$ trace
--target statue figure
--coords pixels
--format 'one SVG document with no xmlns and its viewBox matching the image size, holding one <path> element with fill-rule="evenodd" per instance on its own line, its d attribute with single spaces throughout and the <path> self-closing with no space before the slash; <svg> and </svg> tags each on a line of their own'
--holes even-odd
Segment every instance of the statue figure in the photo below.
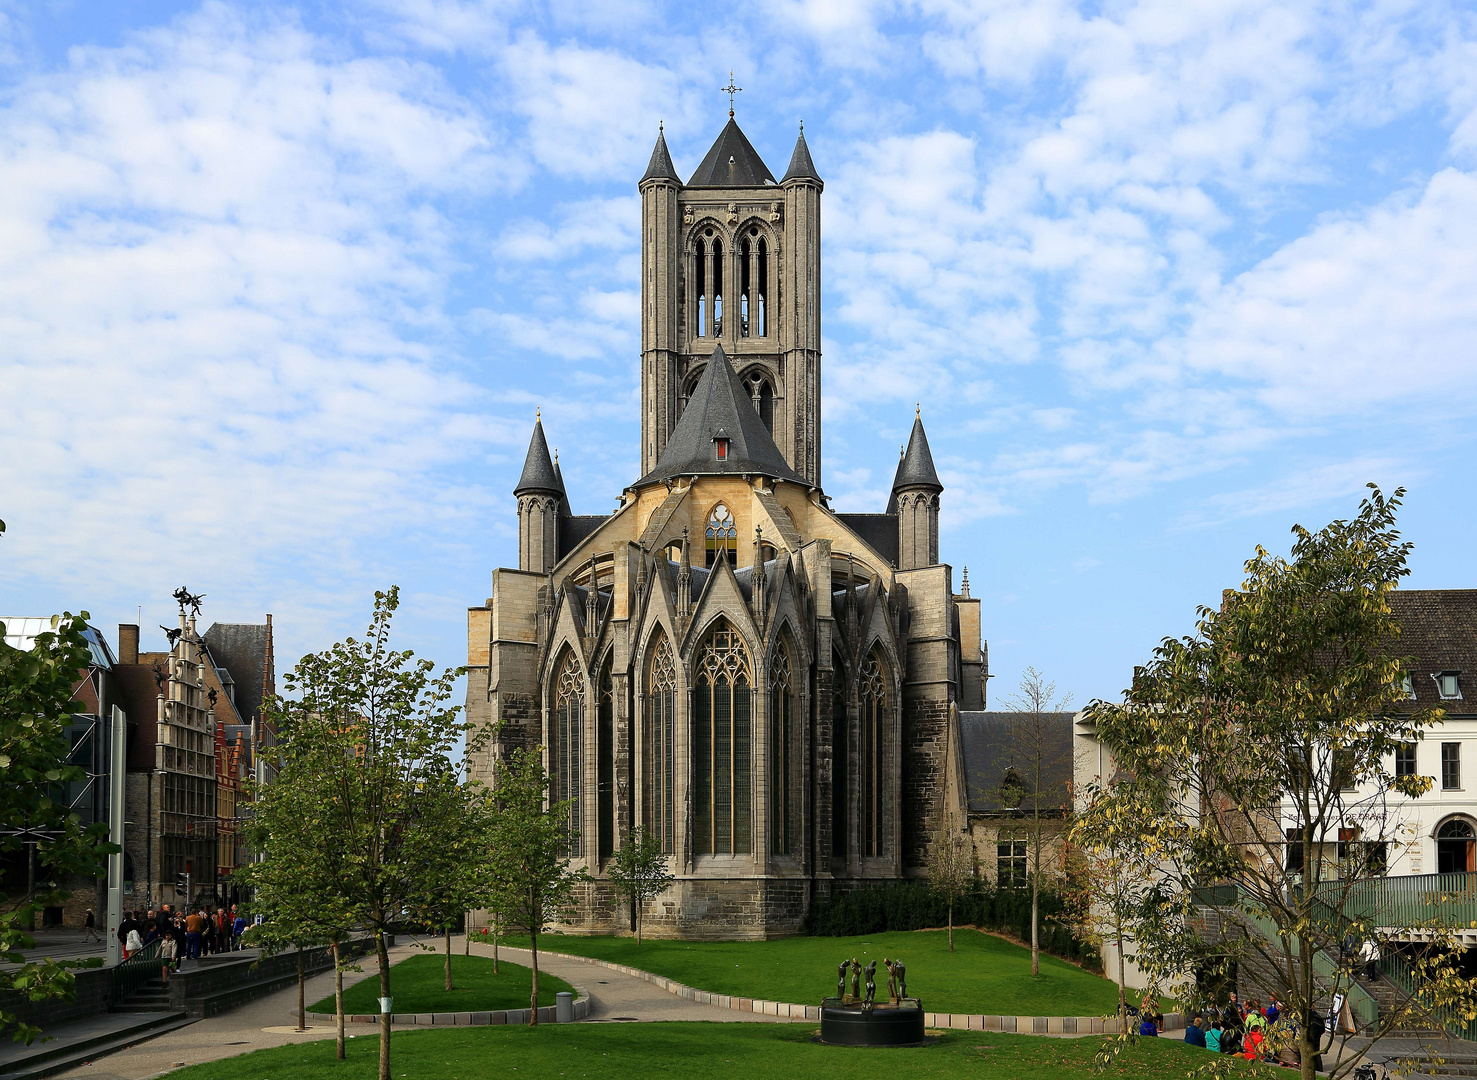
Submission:
<svg viewBox="0 0 1477 1080">
<path fill-rule="evenodd" d="M 873 1008 L 876 990 L 875 977 L 877 965 L 876 960 L 872 960 L 864 970 L 866 991 L 863 1006 L 864 1010 Z"/>
<path fill-rule="evenodd" d="M 844 959 L 838 966 L 838 985 L 837 996 L 844 1004 L 846 996 L 846 976 L 850 961 Z"/>
<path fill-rule="evenodd" d="M 906 971 L 904 963 L 900 959 L 894 961 L 893 968 L 893 972 L 897 986 L 896 992 L 898 1001 L 900 1002 L 907 997 L 906 989 Z"/>
<path fill-rule="evenodd" d="M 851 984 L 852 988 L 851 997 L 853 1001 L 857 1001 L 861 1000 L 861 978 L 862 966 L 855 957 L 850 961 L 851 975 Z"/>
</svg>

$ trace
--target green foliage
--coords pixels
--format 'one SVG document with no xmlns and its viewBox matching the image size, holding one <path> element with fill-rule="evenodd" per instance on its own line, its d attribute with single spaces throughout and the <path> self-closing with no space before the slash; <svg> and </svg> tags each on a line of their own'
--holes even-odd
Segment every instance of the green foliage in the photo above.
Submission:
<svg viewBox="0 0 1477 1080">
<path fill-rule="evenodd" d="M 84 635 L 89 614 L 53 616 L 51 629 L 38 635 L 30 652 L 5 645 L 0 623 L 0 830 L 0 852 L 24 851 L 26 843 L 34 843 L 38 882 L 35 896 L 0 896 L 0 990 L 16 990 L 35 1002 L 73 993 L 72 968 L 91 965 L 86 962 L 25 959 L 25 953 L 36 946 L 30 930 L 37 911 L 67 895 L 51 883 L 72 876 L 94 876 L 104 872 L 104 858 L 115 849 L 107 840 L 106 824 L 84 826 L 60 796 L 66 785 L 85 779 L 85 769 L 65 763 L 71 749 L 65 732 L 75 708 L 71 694 L 90 666 L 91 653 Z M 29 1043 L 39 1031 L 31 1025 L 17 1024 L 13 1038 Z M 0 1009 L 0 1028 L 14 1023 L 15 1015 Z"/>
<path fill-rule="evenodd" d="M 923 882 L 896 882 L 876 889 L 857 889 L 814 902 L 805 920 L 805 933 L 822 936 L 845 936 L 936 928 L 947 924 L 949 913 L 946 898 Z M 1025 889 L 996 889 L 978 881 L 955 899 L 954 923 L 1010 934 L 1021 940 L 1030 940 L 1031 896 Z M 1065 911 L 1062 897 L 1053 889 L 1043 889 L 1040 899 L 1042 951 L 1093 969 L 1099 967 L 1099 954 L 1093 946 L 1078 940 L 1069 928 L 1058 921 Z"/>
<path fill-rule="evenodd" d="M 391 984 L 397 1013 L 426 1013 L 485 1011 L 528 1008 L 532 973 L 528 968 L 503 961 L 497 974 L 492 973 L 493 961 L 487 957 L 452 955 L 456 987 L 451 992 L 444 989 L 441 957 L 420 953 L 399 961 L 391 969 Z M 366 979 L 346 988 L 344 993 L 345 1013 L 371 1014 L 379 1012 L 377 980 Z M 555 1005 L 555 993 L 572 990 L 568 983 L 544 973 L 540 988 L 540 1005 Z M 334 996 L 330 995 L 310 1006 L 309 1012 L 334 1013 Z"/>
<path fill-rule="evenodd" d="M 615 853 L 608 875 L 620 892 L 636 910 L 636 940 L 641 941 L 644 903 L 667 889 L 675 879 L 668 867 L 668 856 L 662 853 L 660 837 L 641 826 L 636 826 L 626 840 Z"/>
</svg>

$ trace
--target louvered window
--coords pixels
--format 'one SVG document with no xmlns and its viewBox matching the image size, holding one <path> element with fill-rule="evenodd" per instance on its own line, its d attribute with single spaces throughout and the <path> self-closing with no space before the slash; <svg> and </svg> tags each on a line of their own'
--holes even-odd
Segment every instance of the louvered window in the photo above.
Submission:
<svg viewBox="0 0 1477 1080">
<path fill-rule="evenodd" d="M 699 653 L 693 693 L 694 849 L 699 854 L 735 854 L 752 852 L 752 760 L 751 743 L 752 677 L 748 656 L 737 633 L 723 624 L 708 637 Z"/>
<path fill-rule="evenodd" d="M 674 852 L 673 781 L 674 712 L 676 689 L 675 664 L 670 644 L 664 635 L 659 635 L 651 649 L 644 709 L 643 755 L 644 759 L 643 824 L 650 835 L 659 838 L 663 853 Z"/>
</svg>

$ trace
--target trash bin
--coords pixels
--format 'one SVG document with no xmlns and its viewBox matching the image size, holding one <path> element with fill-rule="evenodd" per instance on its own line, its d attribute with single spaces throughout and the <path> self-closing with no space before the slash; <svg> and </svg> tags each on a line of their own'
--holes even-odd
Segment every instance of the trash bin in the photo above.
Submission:
<svg viewBox="0 0 1477 1080">
<path fill-rule="evenodd" d="M 569 992 L 558 992 L 556 996 L 556 1023 L 569 1023 L 574 1021 L 574 995 Z"/>
</svg>

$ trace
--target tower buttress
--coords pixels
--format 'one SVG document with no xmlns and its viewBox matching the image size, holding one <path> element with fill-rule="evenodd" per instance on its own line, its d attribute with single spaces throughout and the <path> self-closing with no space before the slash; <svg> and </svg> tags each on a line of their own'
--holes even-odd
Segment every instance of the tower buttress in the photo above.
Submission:
<svg viewBox="0 0 1477 1080">
<path fill-rule="evenodd" d="M 892 494 L 898 515 L 899 543 L 898 567 L 904 570 L 936 565 L 939 561 L 938 522 L 940 498 L 943 488 L 937 476 L 920 413 L 916 415 L 909 442 L 896 474 Z"/>
<path fill-rule="evenodd" d="M 641 474 L 649 472 L 654 466 L 677 419 L 681 372 L 681 345 L 679 324 L 680 264 L 682 247 L 678 193 L 681 186 L 665 142 L 664 132 L 660 130 L 649 166 L 639 185 L 642 212 L 641 235 L 641 331 L 642 365 Z"/>
<path fill-rule="evenodd" d="M 563 482 L 550 455 L 540 416 L 536 420 L 523 470 L 514 492 L 518 504 L 519 569 L 541 573 L 549 573 L 557 561 L 559 516 L 565 496 Z"/>
</svg>

